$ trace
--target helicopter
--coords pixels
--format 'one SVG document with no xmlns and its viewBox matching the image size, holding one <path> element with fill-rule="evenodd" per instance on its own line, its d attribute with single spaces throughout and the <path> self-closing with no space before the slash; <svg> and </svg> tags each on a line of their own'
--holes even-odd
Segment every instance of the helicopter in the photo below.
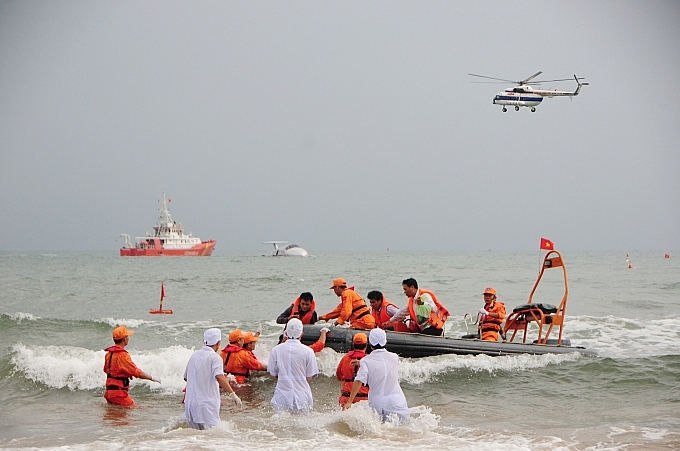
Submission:
<svg viewBox="0 0 680 451">
<path fill-rule="evenodd" d="M 493 100 L 493 104 L 502 106 L 502 111 L 507 113 L 507 106 L 514 106 L 515 111 L 519 111 L 520 107 L 526 107 L 530 108 L 531 112 L 535 112 L 537 107 L 542 101 L 544 97 L 550 98 L 560 96 L 573 97 L 578 95 L 582 87 L 590 83 L 580 82 L 584 79 L 573 75 L 577 85 L 575 92 L 565 91 L 535 89 L 530 85 L 538 85 L 542 83 L 569 81 L 572 79 L 570 78 L 550 80 L 530 81 L 542 73 L 542 70 L 523 80 L 516 81 L 468 73 L 468 75 L 481 78 L 489 79 L 494 81 L 480 81 L 472 83 L 492 83 L 505 82 L 516 83 L 517 86 L 506 89 L 495 96 Z"/>
</svg>

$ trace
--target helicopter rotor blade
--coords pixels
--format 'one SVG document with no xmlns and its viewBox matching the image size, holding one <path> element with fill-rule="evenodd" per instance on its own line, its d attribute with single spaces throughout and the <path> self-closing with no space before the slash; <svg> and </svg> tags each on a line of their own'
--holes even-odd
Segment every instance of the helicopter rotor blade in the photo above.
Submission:
<svg viewBox="0 0 680 451">
<path fill-rule="evenodd" d="M 573 76 L 572 78 L 557 79 L 549 80 L 539 80 L 533 81 L 526 84 L 536 84 L 552 82 L 556 82 L 569 81 L 574 80 Z M 584 77 L 578 77 L 578 80 L 580 80 L 584 79 Z"/>
<path fill-rule="evenodd" d="M 512 83 L 516 83 L 515 81 L 511 80 L 498 78 L 480 75 L 468 73 L 468 75 L 478 77 L 483 78 L 500 81 Z"/>
<path fill-rule="evenodd" d="M 541 74 L 542 74 L 542 71 L 539 71 L 531 76 L 517 83 L 521 85 L 521 84 L 525 84 L 529 81 Z"/>
</svg>

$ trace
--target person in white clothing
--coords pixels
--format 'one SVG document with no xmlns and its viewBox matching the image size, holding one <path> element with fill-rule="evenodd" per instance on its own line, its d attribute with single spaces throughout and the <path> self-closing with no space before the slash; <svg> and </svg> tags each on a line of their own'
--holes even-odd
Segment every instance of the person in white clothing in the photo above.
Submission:
<svg viewBox="0 0 680 451">
<path fill-rule="evenodd" d="M 223 363 L 217 351 L 219 350 L 221 341 L 221 330 L 212 327 L 204 332 L 204 346 L 193 354 L 189 360 L 183 378 L 187 382 L 185 400 L 185 419 L 191 428 L 202 430 L 216 426 L 220 422 L 219 411 L 221 402 L 219 388 L 220 386 L 229 393 L 229 397 L 240 407 L 243 404 L 230 385 L 228 380 L 223 371 Z"/>
<path fill-rule="evenodd" d="M 348 400 L 343 407 L 343 411 L 352 406 L 354 398 L 363 384 L 370 387 L 368 398 L 368 403 L 370 407 L 377 411 L 384 421 L 395 415 L 398 422 L 403 423 L 409 419 L 410 413 L 406 400 L 398 380 L 398 356 L 384 349 L 387 341 L 385 330 L 376 328 L 370 331 L 369 340 L 373 348 L 372 352 L 361 360 L 359 370 L 356 376 Z"/>
<path fill-rule="evenodd" d="M 277 412 L 284 411 L 299 412 L 313 409 L 313 397 L 308 381 L 314 376 L 318 374 L 318 367 L 314 352 L 310 347 L 304 345 L 299 341 L 303 331 L 303 324 L 299 319 L 293 318 L 288 321 L 285 331 L 288 340 L 274 347 L 271 351 L 268 362 L 268 371 L 277 381 L 273 397 L 271 403 Z"/>
</svg>

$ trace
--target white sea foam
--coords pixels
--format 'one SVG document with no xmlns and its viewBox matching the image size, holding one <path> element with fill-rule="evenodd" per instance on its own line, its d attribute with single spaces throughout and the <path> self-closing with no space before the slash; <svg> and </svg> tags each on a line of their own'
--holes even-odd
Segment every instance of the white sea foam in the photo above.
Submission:
<svg viewBox="0 0 680 451">
<path fill-rule="evenodd" d="M 578 450 L 607 451 L 631 449 L 631 443 L 641 447 L 658 446 L 660 438 L 668 438 L 666 431 L 649 428 L 612 428 L 605 442 L 584 443 L 573 437 L 565 439 L 528 430 L 502 430 L 488 424 L 477 427 L 453 427 L 440 425 L 438 417 L 422 406 L 415 407 L 411 421 L 398 427 L 388 422 L 383 423 L 364 401 L 347 410 L 328 413 L 312 412 L 306 415 L 276 414 L 256 420 L 247 427 L 235 416 L 211 429 L 200 431 L 188 428 L 181 415 L 168 418 L 166 427 L 153 431 L 145 431 L 84 443 L 56 446 L 40 446 L 42 450 L 65 451 L 89 451 L 93 450 L 116 451 L 121 449 L 172 450 L 222 450 L 249 451 L 256 450 L 289 451 L 308 450 L 345 451 L 349 449 L 356 451 L 402 451 L 406 448 L 428 451 L 454 450 L 459 451 L 495 450 L 522 451 L 574 451 Z M 35 449 L 28 447 L 22 447 L 17 443 L 12 449 Z"/>
<path fill-rule="evenodd" d="M 23 320 L 30 321 L 35 321 L 41 319 L 41 317 L 33 315 L 34 314 L 21 312 L 17 312 L 12 314 L 7 314 L 7 316 L 11 319 L 15 321 L 20 322 Z"/>
<path fill-rule="evenodd" d="M 26 346 L 20 343 L 12 347 L 14 354 L 11 361 L 17 371 L 22 372 L 27 379 L 58 389 L 66 387 L 72 390 L 92 390 L 104 387 L 106 377 L 103 371 L 105 352 L 67 346 Z M 145 372 L 161 379 L 162 385 L 134 378 L 130 387 L 146 384 L 153 390 L 168 394 L 179 394 L 185 386 L 183 375 L 187 363 L 194 350 L 179 346 L 171 346 L 155 350 L 147 351 L 129 350 L 135 364 Z"/>
<path fill-rule="evenodd" d="M 581 355 L 577 353 L 568 353 L 570 354 L 522 355 L 492 357 L 484 355 L 471 356 L 449 355 L 438 356 L 415 359 L 399 359 L 399 379 L 412 384 L 420 384 L 432 381 L 442 374 L 463 370 L 477 372 L 487 372 L 492 374 L 499 371 L 508 372 L 519 372 L 580 359 Z"/>
<path fill-rule="evenodd" d="M 137 328 L 145 324 L 151 324 L 155 322 L 153 321 L 144 320 L 138 319 L 118 319 L 110 317 L 108 318 L 95 319 L 92 321 L 98 322 L 105 323 L 113 327 L 123 326 L 131 328 Z"/>
<path fill-rule="evenodd" d="M 376 413 L 369 408 L 367 403 L 358 403 L 348 410 L 322 414 L 315 411 L 305 415 L 275 414 L 254 428 L 234 427 L 231 421 L 223 421 L 218 427 L 205 431 L 196 431 L 182 427 L 181 421 L 174 421 L 164 437 L 144 440 L 143 445 L 151 449 L 212 449 L 290 451 L 322 449 L 330 451 L 340 450 L 373 451 L 377 449 L 391 451 L 403 451 L 404 447 L 427 451 L 439 451 L 443 449 L 467 450 L 496 450 L 501 448 L 512 451 L 545 450 L 556 450 L 563 451 L 575 449 L 578 442 L 565 443 L 561 438 L 534 436 L 529 432 L 495 431 L 488 428 L 443 428 L 438 425 L 438 418 L 425 408 L 416 408 L 411 420 L 406 425 L 396 426 L 389 422 L 382 422 Z M 143 444 L 138 440 L 134 440 L 138 447 Z"/>
<path fill-rule="evenodd" d="M 646 320 L 610 316 L 604 317 L 579 316 L 570 318 L 565 326 L 573 345 L 577 344 L 596 351 L 601 357 L 618 358 L 637 358 L 642 356 L 649 357 L 665 355 L 680 355 L 680 343 L 677 333 L 680 328 L 680 317 Z"/>
</svg>

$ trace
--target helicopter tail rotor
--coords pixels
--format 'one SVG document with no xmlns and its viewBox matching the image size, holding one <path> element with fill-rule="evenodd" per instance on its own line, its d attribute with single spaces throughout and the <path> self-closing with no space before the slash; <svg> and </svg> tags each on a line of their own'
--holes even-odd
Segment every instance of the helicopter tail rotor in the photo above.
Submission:
<svg viewBox="0 0 680 451">
<path fill-rule="evenodd" d="M 577 83 L 577 87 L 573 95 L 573 96 L 577 96 L 579 93 L 582 86 L 585 86 L 590 84 L 586 82 L 580 82 L 578 77 L 574 74 L 574 78 Z"/>
</svg>

